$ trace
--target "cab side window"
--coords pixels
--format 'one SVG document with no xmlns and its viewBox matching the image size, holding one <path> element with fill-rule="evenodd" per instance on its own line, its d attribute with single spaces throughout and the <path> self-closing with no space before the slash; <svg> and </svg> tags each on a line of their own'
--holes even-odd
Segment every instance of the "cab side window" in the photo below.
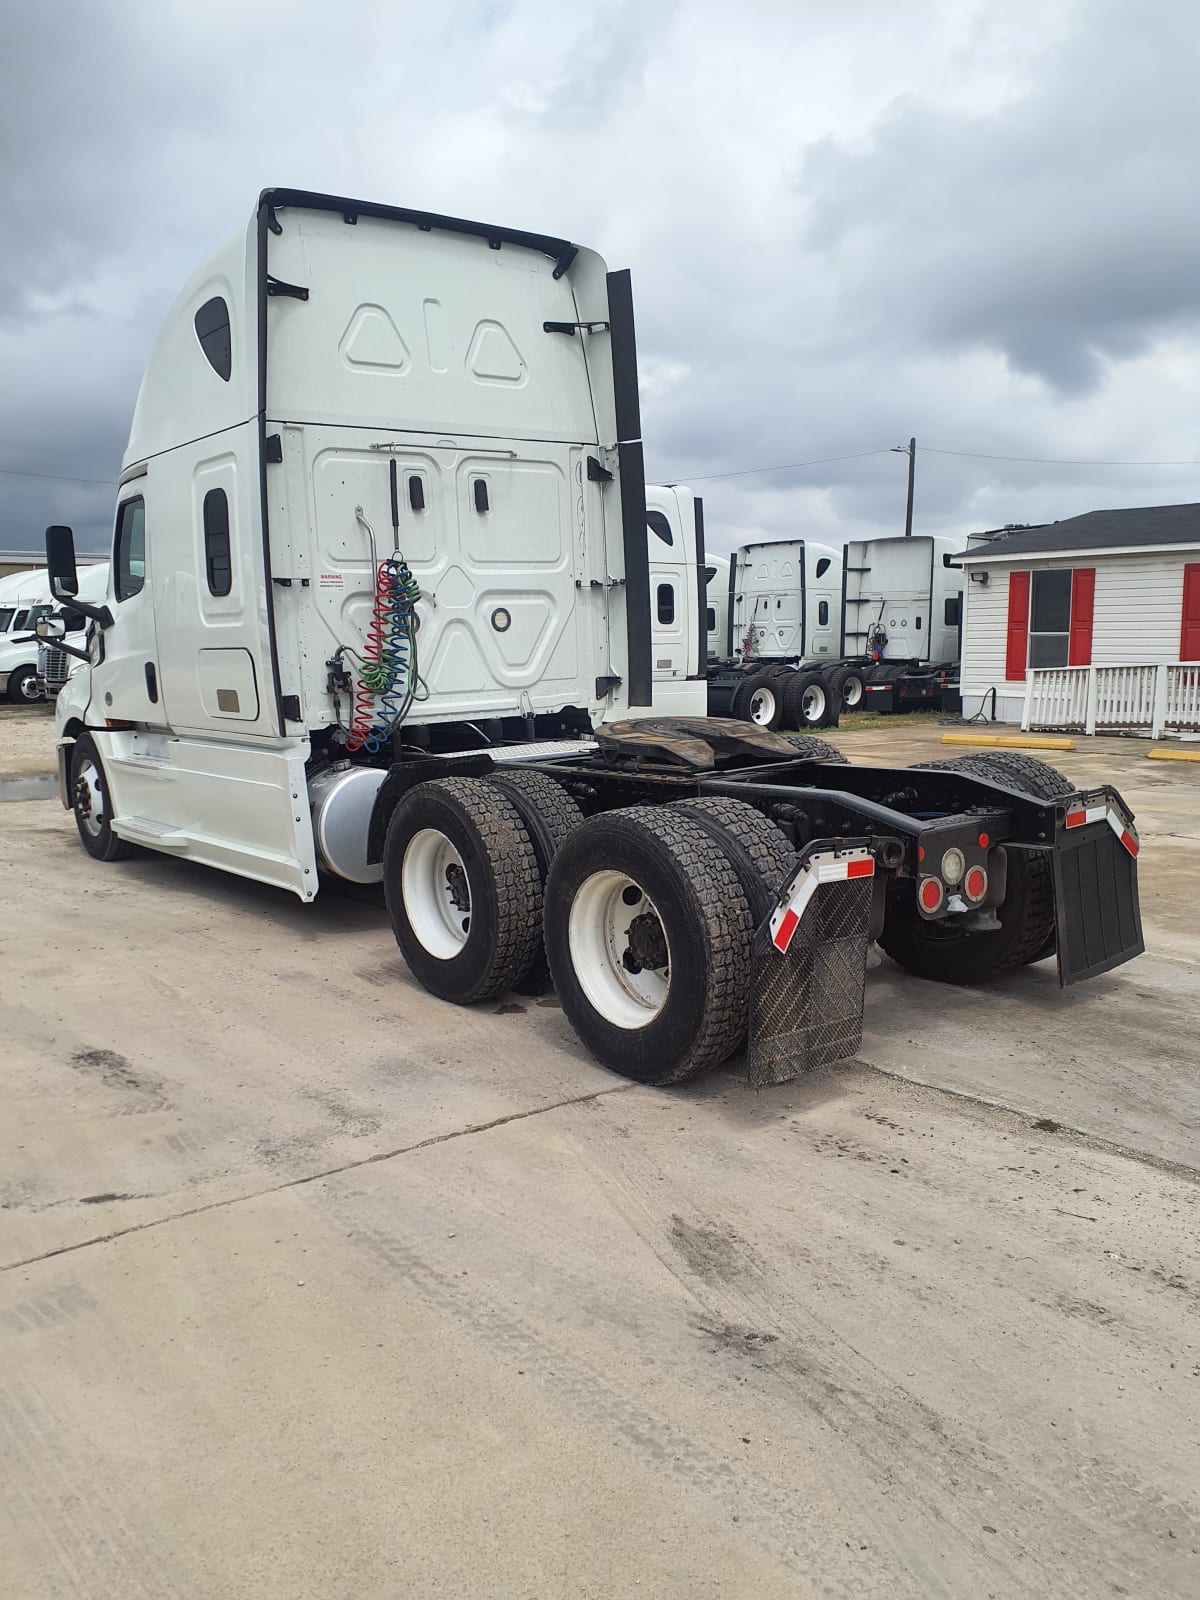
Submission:
<svg viewBox="0 0 1200 1600">
<path fill-rule="evenodd" d="M 122 601 L 140 592 L 145 582 L 145 502 L 139 497 L 123 503 L 119 509 L 114 551 L 114 583 L 116 600 Z"/>
</svg>

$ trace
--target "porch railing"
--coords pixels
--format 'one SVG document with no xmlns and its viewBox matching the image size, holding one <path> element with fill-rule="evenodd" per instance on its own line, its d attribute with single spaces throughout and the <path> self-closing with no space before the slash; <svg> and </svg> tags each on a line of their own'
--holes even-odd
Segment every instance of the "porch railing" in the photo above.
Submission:
<svg viewBox="0 0 1200 1600">
<path fill-rule="evenodd" d="M 1132 732 L 1154 737 L 1200 733 L 1200 662 L 1180 662 L 1030 669 L 1022 725 L 1025 730 L 1096 732 Z"/>
</svg>

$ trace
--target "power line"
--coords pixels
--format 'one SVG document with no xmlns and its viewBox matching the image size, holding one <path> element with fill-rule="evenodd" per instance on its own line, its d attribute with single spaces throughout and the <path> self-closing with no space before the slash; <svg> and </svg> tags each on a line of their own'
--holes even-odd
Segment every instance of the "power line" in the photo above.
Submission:
<svg viewBox="0 0 1200 1600">
<path fill-rule="evenodd" d="M 922 452 L 972 459 L 981 459 L 1036 464 L 1068 465 L 1090 467 L 1168 467 L 1185 466 L 1200 467 L 1200 461 L 1195 458 L 1184 460 L 1110 460 L 1055 458 L 1036 458 L 951 450 L 923 445 Z"/>
<path fill-rule="evenodd" d="M 115 486 L 116 480 L 104 480 L 88 477 L 80 477 L 67 475 L 43 473 L 0 467 L 0 475 L 20 477 L 45 481 L 78 483 L 100 485 L 110 487 Z"/>
<path fill-rule="evenodd" d="M 779 465 L 701 475 L 688 475 L 686 481 L 690 483 L 694 482 L 790 470 L 890 453 L 891 446 L 887 448 L 868 450 L 830 457 Z"/>
<path fill-rule="evenodd" d="M 963 459 L 1000 461 L 1024 464 L 1060 465 L 1103 468 L 1178 467 L 1200 467 L 1200 459 L 1160 460 L 1114 460 L 1030 457 L 1002 454 L 966 451 L 923 445 L 921 451 Z M 687 483 L 709 481 L 795 470 L 892 453 L 895 447 L 885 447 L 808 460 L 707 474 L 687 474 Z M 114 487 L 117 480 L 37 472 L 0 466 L 0 476 L 15 477 L 44 481 Z"/>
</svg>

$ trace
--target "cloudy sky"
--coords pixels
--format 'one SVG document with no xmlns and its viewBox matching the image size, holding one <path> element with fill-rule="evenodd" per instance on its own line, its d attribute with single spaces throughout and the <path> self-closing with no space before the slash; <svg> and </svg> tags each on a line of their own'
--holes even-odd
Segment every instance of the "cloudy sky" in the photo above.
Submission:
<svg viewBox="0 0 1200 1600">
<path fill-rule="evenodd" d="M 1184 0 L 916 0 L 778 0 L 437 0 L 6 0 L 0 29 L 0 548 L 35 547 L 48 521 L 73 522 L 81 549 L 105 545 L 112 491 L 143 362 L 159 318 L 194 265 L 249 217 L 259 188 L 276 183 L 328 190 L 571 236 L 634 271 L 648 474 L 704 492 L 711 545 L 799 533 L 830 539 L 902 531 L 906 461 L 888 447 L 918 437 L 915 531 L 959 532 L 1119 505 L 1200 501 L 1200 94 L 1200 9 Z"/>
</svg>

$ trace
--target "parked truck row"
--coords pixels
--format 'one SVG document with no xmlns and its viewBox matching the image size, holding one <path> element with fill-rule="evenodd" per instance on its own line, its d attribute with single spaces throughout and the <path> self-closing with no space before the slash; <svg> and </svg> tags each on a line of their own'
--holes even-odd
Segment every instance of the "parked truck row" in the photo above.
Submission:
<svg viewBox="0 0 1200 1600">
<path fill-rule="evenodd" d="M 69 528 L 46 532 L 54 598 L 90 619 L 85 646 L 69 643 L 61 616 L 39 619 L 39 636 L 80 660 L 55 704 L 61 795 L 90 857 L 112 863 L 140 847 L 253 878 L 311 901 L 329 876 L 382 884 L 395 939 L 414 977 L 433 994 L 463 1005 L 548 977 L 580 1038 L 607 1067 L 643 1082 L 676 1083 L 747 1046 L 750 1079 L 770 1083 L 858 1049 L 869 943 L 924 977 L 971 983 L 1055 954 L 1064 985 L 1105 971 L 1141 951 L 1133 817 L 1110 786 L 1080 791 L 1051 769 L 1008 753 L 958 758 L 923 768 L 854 767 L 821 740 L 784 738 L 751 719 L 663 711 L 711 694 L 702 511 L 693 496 L 645 487 L 630 277 L 569 240 L 344 198 L 279 189 L 263 192 L 248 228 L 195 273 L 168 315 L 147 363 L 120 480 L 105 598 L 82 600 Z M 655 515 L 693 518 L 693 544 L 651 549 Z M 899 610 L 877 620 L 897 639 L 932 630 Z M 793 633 L 786 662 L 807 655 Z"/>
<path fill-rule="evenodd" d="M 709 557 L 704 548 L 703 503 L 684 487 L 647 488 L 656 690 L 663 681 L 663 708 L 673 696 L 664 683 L 679 681 L 680 646 L 698 630 L 702 641 L 691 675 L 707 683 L 707 714 L 747 719 L 766 729 L 835 727 L 842 708 L 890 711 L 920 706 L 956 706 L 964 572 L 955 559 L 964 541 L 946 536 L 877 538 L 836 546 L 806 538 L 746 543 L 730 557 Z M 683 582 L 683 568 L 696 562 L 704 583 Z M 689 608 L 703 606 L 703 622 Z"/>
</svg>

